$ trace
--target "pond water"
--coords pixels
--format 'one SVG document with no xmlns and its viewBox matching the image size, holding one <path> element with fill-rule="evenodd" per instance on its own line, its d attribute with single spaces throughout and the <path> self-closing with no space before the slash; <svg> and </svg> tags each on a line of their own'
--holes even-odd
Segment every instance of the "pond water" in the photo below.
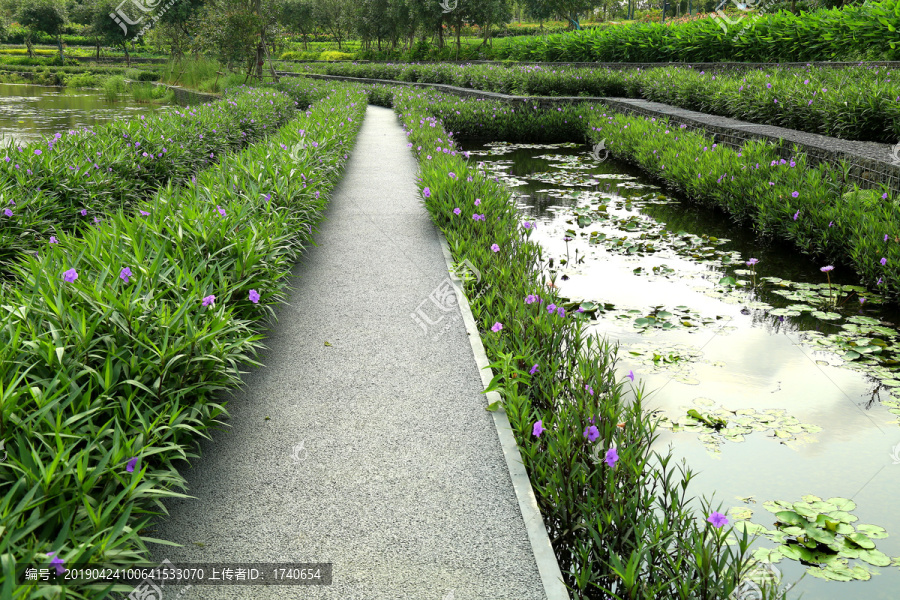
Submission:
<svg viewBox="0 0 900 600">
<path fill-rule="evenodd" d="M 108 101 L 101 90 L 0 83 L 0 145 L 9 145 L 13 143 L 26 143 L 41 140 L 44 136 L 67 130 L 88 127 L 119 118 L 130 119 L 137 115 L 150 113 L 167 108 L 162 106 L 137 103 L 128 96 L 123 95 L 116 101 Z"/>
<path fill-rule="evenodd" d="M 785 244 L 757 239 L 750 229 L 733 224 L 727 214 L 681 201 L 628 165 L 593 155 L 581 144 L 536 145 L 468 142 L 461 146 L 517 194 L 519 207 L 536 225 L 531 239 L 541 244 L 554 259 L 555 283 L 563 296 L 582 303 L 592 315 L 591 330 L 617 343 L 621 379 L 633 370 L 636 385 L 645 388 L 645 407 L 664 417 L 657 444 L 662 452 L 669 444 L 677 461 L 684 459 L 695 473 L 688 495 L 712 497 L 734 525 L 760 535 L 754 545 L 758 560 L 774 562 L 786 586 L 799 580 L 786 597 L 825 600 L 897 598 L 900 587 L 900 523 L 894 502 L 900 495 L 900 378 L 898 371 L 900 309 L 883 303 L 876 290 L 861 288 L 848 267 L 837 264 L 828 274 L 820 270 L 826 263 L 810 259 Z M 777 519 L 785 524 L 776 529 L 776 511 L 793 511 Z"/>
</svg>

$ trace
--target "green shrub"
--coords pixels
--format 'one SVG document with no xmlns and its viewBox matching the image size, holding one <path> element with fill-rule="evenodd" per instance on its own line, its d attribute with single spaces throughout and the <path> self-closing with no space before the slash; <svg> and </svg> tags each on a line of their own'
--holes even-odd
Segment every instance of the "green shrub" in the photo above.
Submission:
<svg viewBox="0 0 900 600">
<path fill-rule="evenodd" d="M 68 87 L 73 87 L 94 88 L 100 86 L 100 78 L 96 75 L 88 72 L 86 73 L 82 73 L 70 75 L 65 77 L 65 85 Z"/>
<path fill-rule="evenodd" d="M 105 96 L 107 100 L 114 101 L 118 99 L 120 94 L 124 93 L 126 88 L 125 85 L 125 78 L 121 76 L 110 76 L 105 79 L 102 84 Z"/>
</svg>

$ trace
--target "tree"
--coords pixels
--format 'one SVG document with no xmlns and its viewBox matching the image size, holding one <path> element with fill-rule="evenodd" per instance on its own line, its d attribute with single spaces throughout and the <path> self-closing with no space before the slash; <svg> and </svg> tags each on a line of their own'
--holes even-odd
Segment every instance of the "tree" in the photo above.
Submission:
<svg viewBox="0 0 900 600">
<path fill-rule="evenodd" d="M 353 7 L 353 0 L 316 0 L 314 7 L 314 14 L 317 21 L 320 25 L 334 37 L 338 44 L 338 50 L 342 49 L 342 41 L 351 29 L 353 25 L 352 19 Z"/>
<path fill-rule="evenodd" d="M 26 43 L 29 49 L 29 54 L 34 55 L 31 46 L 31 38 L 32 32 L 42 32 L 56 37 L 61 60 L 64 59 L 63 48 L 61 39 L 62 31 L 68 20 L 66 8 L 61 0 L 26 0 L 20 6 L 17 17 L 19 24 L 26 28 Z"/>
<path fill-rule="evenodd" d="M 288 31 L 299 33 L 302 37 L 305 50 L 308 50 L 308 42 L 307 37 L 315 31 L 317 24 L 314 18 L 313 10 L 313 6 L 310 0 L 286 0 L 279 6 L 279 13 L 280 21 Z"/>
<path fill-rule="evenodd" d="M 562 17 L 570 23 L 575 30 L 581 30 L 580 20 L 582 15 L 589 13 L 602 4 L 602 0 L 524 0 L 524 4 L 532 15 L 541 20 L 557 15 Z"/>
</svg>

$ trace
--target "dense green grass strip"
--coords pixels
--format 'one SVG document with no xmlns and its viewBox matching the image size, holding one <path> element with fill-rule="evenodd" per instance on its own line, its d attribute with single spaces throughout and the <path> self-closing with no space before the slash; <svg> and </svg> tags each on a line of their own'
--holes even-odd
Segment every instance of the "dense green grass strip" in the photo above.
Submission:
<svg viewBox="0 0 900 600">
<path fill-rule="evenodd" d="M 490 387 L 500 392 L 558 559 L 574 598 L 691 598 L 726 599 L 735 588 L 748 558 L 746 538 L 734 547 L 723 544 L 728 531 L 704 522 L 711 509 L 707 500 L 693 513 L 681 484 L 690 478 L 690 470 L 674 470 L 670 458 L 650 451 L 656 421 L 642 410 L 643 392 L 616 378 L 615 349 L 595 336 L 587 336 L 579 306 L 562 301 L 548 285 L 541 248 L 528 240 L 531 224 L 522 222 L 507 188 L 484 175 L 456 149 L 444 119 L 456 119 L 453 129 L 472 115 L 456 97 L 382 86 L 372 87 L 371 101 L 393 106 L 407 129 L 412 150 L 420 161 L 423 201 L 449 242 L 455 261 L 469 260 L 482 274 L 479 282 L 469 281 L 465 288 L 496 376 Z M 520 115 L 501 115 L 493 132 L 504 140 L 522 134 Z M 559 117 L 555 111 L 534 113 L 526 126 L 539 134 L 551 128 Z M 635 396 L 626 401 L 626 385 Z M 544 117 L 546 128 L 534 127 Z M 501 131 L 500 121 L 510 129 Z"/>
<path fill-rule="evenodd" d="M 748 143 L 739 150 L 716 146 L 709 136 L 675 127 L 665 119 L 593 114 L 591 121 L 590 139 L 595 142 L 605 139 L 607 148 L 615 156 L 633 162 L 694 200 L 725 209 L 737 220 L 751 223 L 760 234 L 791 241 L 805 253 L 823 256 L 826 262 L 851 266 L 859 275 L 862 283 L 895 300 L 900 296 L 900 244 L 896 238 L 900 227 L 900 200 L 892 197 L 886 188 L 861 191 L 847 185 L 844 175 L 848 166 L 838 169 L 826 165 L 808 166 L 805 155 L 794 148 L 795 157 L 788 161 L 780 158 L 776 151 L 760 140 Z"/>
<path fill-rule="evenodd" d="M 292 263 L 309 240 L 332 187 L 338 179 L 364 114 L 367 94 L 356 86 L 321 84 L 293 90 L 316 100 L 313 106 L 267 141 L 252 146 L 198 175 L 196 183 L 177 190 L 172 184 L 132 211 L 121 209 L 79 238 L 65 234 L 16 268 L 21 284 L 0 296 L 0 435 L 8 455 L 0 470 L 0 597 L 10 597 L 26 563 L 49 565 L 51 552 L 67 564 L 105 561 L 123 567 L 145 559 L 147 537 L 140 534 L 163 497 L 180 495 L 175 488 L 185 489 L 175 461 L 190 457 L 193 444 L 227 412 L 214 395 L 239 383 L 239 366 L 254 364 L 265 319 L 283 296 Z M 32 585 L 16 589 L 17 597 L 38 598 L 42 588 Z M 95 598 L 100 591 L 68 589 L 67 598 Z"/>
<path fill-rule="evenodd" d="M 624 70 L 563 67 L 436 64 L 355 64 L 340 63 L 329 65 L 303 65 L 304 71 L 325 74 L 443 84 L 515 95 L 623 97 L 648 99 L 691 110 L 852 140 L 897 143 L 900 138 L 900 74 L 884 67 L 814 68 L 778 68 L 756 69 L 734 73 L 697 71 L 689 68 L 669 67 L 644 70 Z"/>
<path fill-rule="evenodd" d="M 22 145 L 0 151 L 0 232 L 0 268 L 7 270 L 23 252 L 33 252 L 59 233 L 78 234 L 85 227 L 102 220 L 119 207 L 129 208 L 168 182 L 184 183 L 197 171 L 275 131 L 294 116 L 295 105 L 306 100 L 279 91 L 259 89 L 237 89 L 231 97 L 220 102 L 174 110 L 160 115 L 105 124 L 93 130 L 84 129 L 58 133 L 45 141 Z"/>
<path fill-rule="evenodd" d="M 721 19 L 704 18 L 686 23 L 630 23 L 542 37 L 518 38 L 495 50 L 495 57 L 526 61 L 617 62 L 707 62 L 730 61 L 773 62 L 847 60 L 897 60 L 900 56 L 896 30 L 900 28 L 900 1 L 884 0 L 841 8 L 827 9 L 794 15 L 786 11 L 752 16 L 745 13 L 730 14 L 729 19 L 740 21 L 723 27 Z"/>
</svg>

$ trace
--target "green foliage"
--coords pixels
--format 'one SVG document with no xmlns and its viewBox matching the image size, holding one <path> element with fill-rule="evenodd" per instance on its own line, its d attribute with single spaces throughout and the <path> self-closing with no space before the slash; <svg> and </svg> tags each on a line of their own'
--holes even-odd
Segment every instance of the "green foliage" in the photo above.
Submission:
<svg viewBox="0 0 900 600">
<path fill-rule="evenodd" d="M 102 85 L 104 92 L 104 94 L 107 100 L 113 101 L 117 100 L 120 94 L 124 93 L 125 89 L 125 78 L 121 76 L 112 76 L 105 79 Z"/>
<path fill-rule="evenodd" d="M 353 142 L 365 109 L 365 91 L 325 85 L 304 89 L 282 85 L 283 93 L 266 91 L 267 100 L 288 96 L 309 109 L 265 141 L 228 157 L 183 188 L 165 187 L 144 203 L 112 209 L 101 224 L 84 229 L 82 238 L 60 233 L 58 244 L 43 245 L 37 258 L 31 256 L 17 269 L 17 287 L 4 287 L 0 299 L 0 431 L 7 455 L 0 475 L 0 555 L 4 556 L 0 586 L 22 579 L 27 563 L 49 565 L 50 551 L 67 564 L 90 561 L 123 567 L 148 560 L 145 529 L 165 497 L 186 497 L 178 461 L 196 457 L 192 447 L 228 414 L 216 393 L 240 384 L 239 367 L 254 365 L 266 319 L 273 315 L 271 304 L 282 301 L 292 265 L 311 238 L 312 227 L 320 220 L 327 196 L 340 175 L 346 148 Z M 50 588 L 33 584 L 18 586 L 16 598 L 38 599 Z M 288 153 L 305 135 L 320 141 L 316 152 Z M 69 586 L 65 597 L 78 600 L 97 597 L 100 592 Z M 272 118 L 285 109 L 260 103 L 254 116 Z M 334 111 L 353 116 L 353 122 L 325 118 Z M 68 284 L 60 274 L 75 268 L 79 278 Z M 258 305 L 247 299 L 251 288 L 260 292 Z M 129 281 L 119 275 L 125 265 L 132 271 Z M 201 300 L 212 294 L 216 301 L 205 308 Z M 256 128 L 244 122 L 247 135 L 256 135 Z M 127 585 L 114 591 L 132 591 Z"/>
<path fill-rule="evenodd" d="M 844 160 L 837 167 L 807 164 L 807 156 L 794 147 L 790 153 L 761 141 L 748 142 L 737 150 L 714 144 L 710 137 L 702 133 L 690 131 L 667 120 L 595 113 L 589 122 L 591 144 L 604 140 L 611 155 L 637 164 L 689 198 L 727 211 L 737 220 L 751 223 L 760 235 L 792 242 L 801 252 L 820 256 L 831 264 L 852 266 L 865 284 L 894 300 L 900 296 L 900 247 L 892 233 L 900 230 L 900 202 L 885 189 L 860 190 L 846 183 L 850 167 Z"/>
<path fill-rule="evenodd" d="M 516 95 L 561 96 L 638 97 L 693 110 L 847 139 L 895 143 L 900 136 L 900 76 L 886 67 L 813 68 L 771 68 L 742 71 L 698 72 L 691 68 L 668 67 L 644 70 L 628 69 L 596 69 L 564 67 L 431 64 L 359 64 L 303 65 L 304 72 L 444 84 Z"/>
<path fill-rule="evenodd" d="M 85 73 L 80 73 L 65 77 L 65 85 L 68 87 L 75 87 L 94 88 L 100 86 L 100 78 L 96 75 L 89 72 Z"/>
<path fill-rule="evenodd" d="M 722 19 L 709 17 L 678 24 L 648 23 L 632 23 L 585 31 L 518 39 L 495 52 L 496 57 L 525 61 L 624 62 L 692 62 L 742 61 L 774 62 L 843 60 L 856 58 L 861 49 L 872 49 L 880 60 L 896 60 L 900 54 L 895 32 L 900 25 L 900 0 L 882 1 L 794 15 L 787 12 L 767 13 L 755 19 L 743 17 L 739 23 L 725 25 Z"/>
<path fill-rule="evenodd" d="M 194 108 L 184 112 L 165 113 L 145 119 L 115 122 L 97 128 L 94 135 L 86 130 L 73 130 L 47 142 L 24 147 L 22 152 L 8 150 L 0 159 L 0 203 L 8 205 L 9 200 L 15 200 L 14 218 L 0 219 L 0 267 L 7 272 L 22 255 L 45 247 L 48 237 L 63 232 L 74 235 L 90 225 L 95 218 L 102 218 L 121 206 L 129 207 L 146 198 L 161 186 L 187 180 L 195 172 L 215 162 L 219 156 L 235 151 L 282 125 L 293 116 L 293 100 L 281 94 L 271 98 L 270 110 L 262 111 L 256 106 L 262 92 L 241 94 L 228 102 Z M 114 80 L 108 86 L 119 91 L 119 80 Z"/>
</svg>

